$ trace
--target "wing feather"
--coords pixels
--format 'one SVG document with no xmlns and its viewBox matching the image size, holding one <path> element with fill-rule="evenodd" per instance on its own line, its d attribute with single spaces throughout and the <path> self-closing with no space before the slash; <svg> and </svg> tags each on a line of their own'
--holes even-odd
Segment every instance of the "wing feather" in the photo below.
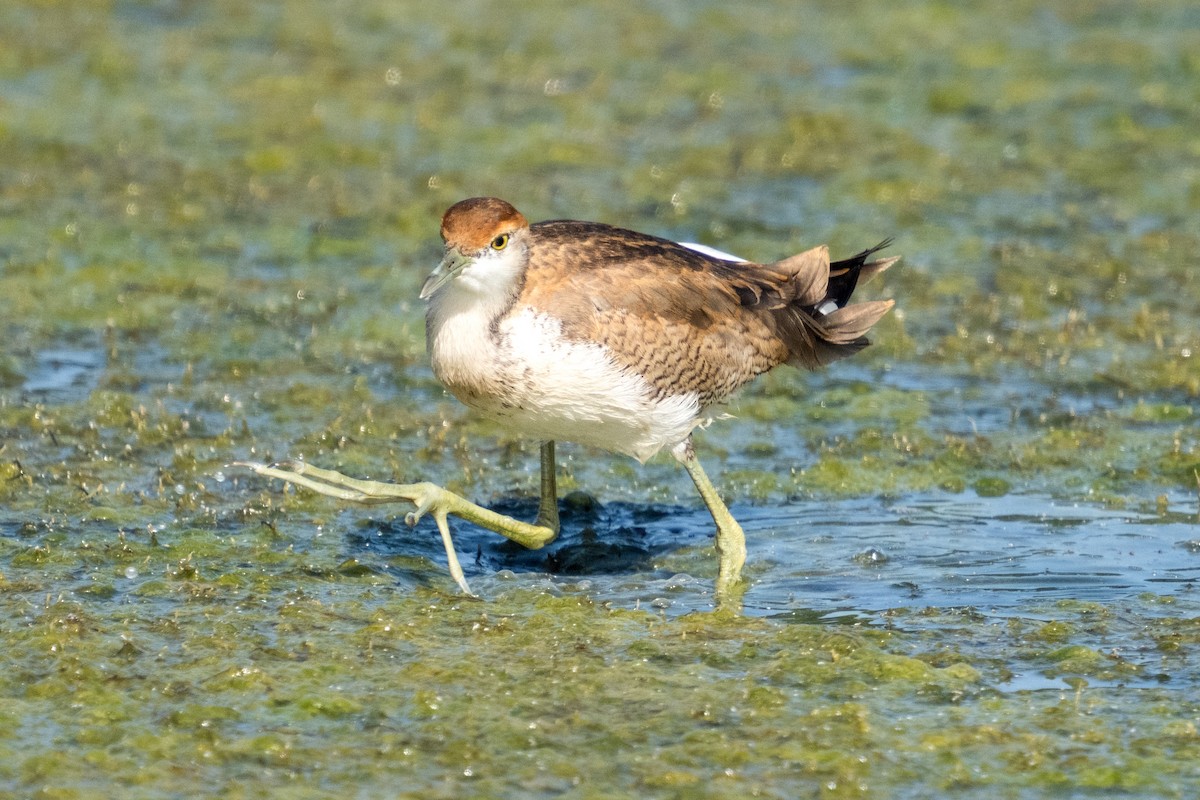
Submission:
<svg viewBox="0 0 1200 800">
<path fill-rule="evenodd" d="M 595 223 L 553 221 L 531 225 L 530 260 L 518 305 L 529 305 L 557 316 L 568 339 L 596 342 L 607 348 L 618 363 L 642 375 L 661 396 L 694 392 L 704 406 L 719 401 L 756 376 L 782 363 L 813 368 L 852 354 L 867 345 L 866 332 L 893 305 L 889 300 L 845 306 L 846 300 L 861 272 L 864 277 L 886 268 L 895 259 L 865 263 L 874 249 L 836 264 L 832 279 L 828 250 L 823 245 L 771 264 L 728 261 L 660 238 Z M 833 299 L 832 312 L 821 305 Z"/>
</svg>

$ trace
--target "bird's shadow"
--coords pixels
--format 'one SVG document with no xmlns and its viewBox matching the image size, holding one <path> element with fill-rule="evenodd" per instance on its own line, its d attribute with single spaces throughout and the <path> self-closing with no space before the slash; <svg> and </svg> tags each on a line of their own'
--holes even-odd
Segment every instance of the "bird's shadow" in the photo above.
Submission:
<svg viewBox="0 0 1200 800">
<path fill-rule="evenodd" d="M 601 503 L 582 493 L 567 496 L 560 504 L 560 533 L 554 542 L 538 550 L 529 550 L 493 532 L 451 516 L 450 525 L 455 547 L 468 575 L 503 571 L 548 573 L 554 575 L 617 575 L 656 571 L 656 562 L 666 553 L 688 547 L 702 547 L 712 542 L 712 521 L 705 510 L 665 504 Z M 407 525 L 402 514 L 362 520 L 347 534 L 346 543 L 355 558 L 369 552 L 374 558 L 419 557 L 442 563 L 446 559 L 436 526 L 431 519 L 422 519 L 415 528 Z M 535 497 L 501 498 L 489 504 L 490 509 L 519 520 L 534 520 L 539 507 Z"/>
</svg>

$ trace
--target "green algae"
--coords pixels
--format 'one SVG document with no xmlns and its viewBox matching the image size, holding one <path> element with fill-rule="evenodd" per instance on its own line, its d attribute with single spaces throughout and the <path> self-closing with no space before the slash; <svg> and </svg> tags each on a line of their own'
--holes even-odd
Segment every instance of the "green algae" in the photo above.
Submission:
<svg viewBox="0 0 1200 800">
<path fill-rule="evenodd" d="M 517 591 L 482 605 L 418 593 L 367 604 L 318 602 L 300 597 L 286 603 L 288 625 L 239 624 L 253 598 L 236 592 L 216 606 L 180 606 L 167 621 L 135 606 L 123 611 L 129 648 L 108 637 L 97 619 L 61 603 L 25 620 L 16 633 L 23 657 L 12 659 L 26 714 L 37 708 L 60 742 L 82 748 L 83 763 L 32 755 L 11 762 L 26 785 L 89 785 L 90 756 L 106 759 L 118 784 L 178 791 L 201 776 L 217 795 L 262 769 L 287 785 L 358 780 L 428 786 L 487 795 L 567 791 L 583 778 L 592 792 L 624 794 L 712 784 L 711 794 L 759 790 L 778 796 L 820 785 L 834 796 L 863 796 L 880 786 L 907 784 L 926 771 L 952 784 L 961 780 L 948 765 L 974 773 L 977 786 L 1104 785 L 1115 778 L 1096 763 L 1065 757 L 1082 740 L 1100 741 L 1129 772 L 1114 784 L 1156 791 L 1191 773 L 1181 764 L 1150 777 L 1168 755 L 1184 760 L 1199 747 L 1190 718 L 1196 707 L 1169 708 L 1169 694 L 1143 690 L 1142 697 L 1155 708 L 1136 742 L 1125 739 L 1125 718 L 1104 691 L 1016 695 L 1017 718 L 1004 717 L 1005 702 L 987 687 L 988 665 L 972 666 L 967 655 L 938 668 L 892 648 L 909 649 L 907 637 L 874 632 L 832 633 L 825 626 L 778 624 L 710 613 L 665 621 L 653 615 L 605 609 L 590 601 Z M 922 731 L 919 715 L 940 708 L 936 726 Z M 170 668 L 170 684 L 154 677 L 153 661 Z M 1061 664 L 1081 657 L 1053 650 L 1047 658 Z M 71 709 L 47 704 L 66 693 L 73 698 Z"/>
<path fill-rule="evenodd" d="M 501 193 L 534 217 L 594 217 L 769 260 L 822 240 L 846 254 L 893 234 L 905 260 L 863 294 L 899 298 L 868 351 L 827 373 L 767 375 L 697 440 L 723 491 L 751 518 L 750 537 L 776 532 L 783 504 L 801 499 L 862 522 L 843 501 L 941 492 L 1021 502 L 1022 492 L 1150 513 L 1161 526 L 1192 526 L 1200 458 L 1196 167 L 1198 40 L 1192 6 L 1164 0 L 1135 7 L 1021 2 L 994 9 L 921 2 L 658 6 L 509 4 L 501 23 L 487 4 L 469 3 L 450 16 L 433 3 L 6 3 L 0 21 L 0 597 L 6 621 L 0 687 L 0 796 L 320 796 L 351 792 L 409 797 L 1040 796 L 1091 792 L 1186 798 L 1198 781 L 1197 606 L 1184 585 L 1164 583 L 1143 595 L 1008 605 L 999 617 L 968 609 L 901 607 L 836 623 L 800 596 L 778 619 L 695 612 L 712 569 L 710 541 L 677 529 L 669 547 L 637 538 L 652 520 L 696 505 L 669 458 L 642 467 L 591 452 L 566 451 L 560 487 L 588 492 L 565 504 L 580 526 L 643 556 L 607 578 L 591 559 L 577 584 L 498 577 L 486 603 L 452 596 L 433 540 L 388 551 L 375 543 L 408 535 L 400 523 L 235 475 L 229 461 L 301 457 L 360 475 L 431 478 L 490 503 L 536 492 L 536 452 L 445 398 L 425 366 L 418 286 L 437 256 L 436 218 L 467 194 Z M 752 561 L 747 572 L 768 588 L 793 549 Z"/>
</svg>

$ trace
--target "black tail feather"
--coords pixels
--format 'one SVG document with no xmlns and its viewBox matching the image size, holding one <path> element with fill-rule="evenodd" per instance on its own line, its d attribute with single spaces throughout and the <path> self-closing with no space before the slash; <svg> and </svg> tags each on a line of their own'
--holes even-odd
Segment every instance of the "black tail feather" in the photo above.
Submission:
<svg viewBox="0 0 1200 800">
<path fill-rule="evenodd" d="M 846 259 L 831 262 L 828 291 L 825 300 L 813 307 L 814 311 L 832 300 L 838 308 L 846 307 L 856 287 L 863 267 L 871 256 L 890 245 L 893 239 L 889 237 L 873 247 L 864 250 Z"/>
</svg>

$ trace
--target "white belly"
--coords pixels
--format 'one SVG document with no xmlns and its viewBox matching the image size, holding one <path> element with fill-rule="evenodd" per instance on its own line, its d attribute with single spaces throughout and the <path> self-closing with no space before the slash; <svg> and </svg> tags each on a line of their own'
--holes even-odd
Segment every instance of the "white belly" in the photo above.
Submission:
<svg viewBox="0 0 1200 800">
<path fill-rule="evenodd" d="M 496 329 L 483 335 L 469 315 L 445 318 L 430 330 L 430 347 L 435 373 L 464 403 L 505 424 L 519 434 L 544 440 L 572 441 L 626 454 L 642 461 L 686 438 L 699 423 L 700 405 L 694 393 L 655 398 L 653 389 L 641 376 L 617 365 L 599 345 L 565 340 L 557 319 L 526 309 L 502 320 Z"/>
</svg>

